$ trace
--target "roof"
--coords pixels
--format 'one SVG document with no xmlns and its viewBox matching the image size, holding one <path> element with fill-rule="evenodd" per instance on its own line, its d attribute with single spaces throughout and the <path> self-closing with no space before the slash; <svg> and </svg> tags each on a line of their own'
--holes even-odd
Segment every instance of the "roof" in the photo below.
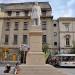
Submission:
<svg viewBox="0 0 75 75">
<path fill-rule="evenodd" d="M 58 21 L 60 20 L 61 21 L 73 21 L 74 20 L 75 22 L 75 17 L 60 17 L 59 16 Z"/>
<path fill-rule="evenodd" d="M 11 7 L 11 6 L 15 6 L 15 8 L 14 9 L 18 7 L 19 8 L 19 5 L 21 5 L 21 6 L 25 6 L 25 9 L 26 7 L 28 8 L 28 7 L 32 7 L 33 6 L 34 2 L 24 2 L 24 3 L 0 3 L 0 6 L 1 8 L 4 7 L 4 8 L 7 8 L 9 6 Z M 52 9 L 50 5 L 49 2 L 38 2 L 39 5 L 40 5 L 41 8 L 49 8 L 51 11 Z M 27 7 L 27 6 L 29 6 Z"/>
<path fill-rule="evenodd" d="M 57 56 L 75 56 L 75 54 L 56 54 L 58 55 L 54 55 Z"/>
</svg>

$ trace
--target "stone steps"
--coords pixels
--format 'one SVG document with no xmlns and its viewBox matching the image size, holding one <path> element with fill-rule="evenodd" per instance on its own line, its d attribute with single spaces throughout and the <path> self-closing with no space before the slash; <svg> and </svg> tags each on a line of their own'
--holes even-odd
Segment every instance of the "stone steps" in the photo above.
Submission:
<svg viewBox="0 0 75 75">
<path fill-rule="evenodd" d="M 17 75 L 65 75 L 67 74 L 63 74 L 60 70 L 59 72 L 57 69 L 50 65 L 22 65 L 20 66 L 21 70 L 20 73 Z"/>
</svg>

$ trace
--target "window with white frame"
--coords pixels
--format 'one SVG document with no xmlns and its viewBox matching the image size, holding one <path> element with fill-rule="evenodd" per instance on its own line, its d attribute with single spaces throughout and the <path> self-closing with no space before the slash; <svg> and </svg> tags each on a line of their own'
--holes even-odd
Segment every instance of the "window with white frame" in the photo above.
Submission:
<svg viewBox="0 0 75 75">
<path fill-rule="evenodd" d="M 69 46 L 70 44 L 69 38 L 66 38 L 66 46 Z"/>
<path fill-rule="evenodd" d="M 69 31 L 69 23 L 63 23 L 65 27 L 65 30 L 68 31 Z"/>
<path fill-rule="evenodd" d="M 70 35 L 66 35 L 66 46 L 70 46 Z"/>
</svg>

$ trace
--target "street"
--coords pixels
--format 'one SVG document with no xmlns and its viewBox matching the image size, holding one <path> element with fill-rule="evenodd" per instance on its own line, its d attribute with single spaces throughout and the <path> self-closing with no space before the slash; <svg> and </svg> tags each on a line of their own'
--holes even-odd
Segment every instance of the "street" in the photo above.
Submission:
<svg viewBox="0 0 75 75">
<path fill-rule="evenodd" d="M 63 72 L 64 73 L 68 75 L 75 75 L 75 68 L 57 68 L 58 70 Z"/>
</svg>

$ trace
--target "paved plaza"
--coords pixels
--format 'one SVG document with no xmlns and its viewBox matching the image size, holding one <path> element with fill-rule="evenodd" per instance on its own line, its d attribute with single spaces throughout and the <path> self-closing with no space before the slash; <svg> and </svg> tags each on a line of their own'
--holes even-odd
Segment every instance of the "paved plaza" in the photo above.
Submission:
<svg viewBox="0 0 75 75">
<path fill-rule="evenodd" d="M 5 67 L 0 67 L 0 75 L 4 75 L 4 73 L 3 72 Z"/>
<path fill-rule="evenodd" d="M 0 75 L 7 75 L 4 73 L 5 67 L 0 67 Z M 14 67 L 11 67 L 11 69 L 12 71 Z"/>
<path fill-rule="evenodd" d="M 57 68 L 58 70 L 68 75 L 75 75 L 75 68 Z M 7 75 L 3 73 L 3 72 L 5 68 L 6 67 L 1 66 L 3 67 L 0 66 L 0 75 Z M 13 70 L 13 67 L 12 68 Z"/>
<path fill-rule="evenodd" d="M 62 72 L 67 74 L 68 75 L 75 75 L 75 68 L 56 68 L 60 71 L 62 71 Z"/>
</svg>

